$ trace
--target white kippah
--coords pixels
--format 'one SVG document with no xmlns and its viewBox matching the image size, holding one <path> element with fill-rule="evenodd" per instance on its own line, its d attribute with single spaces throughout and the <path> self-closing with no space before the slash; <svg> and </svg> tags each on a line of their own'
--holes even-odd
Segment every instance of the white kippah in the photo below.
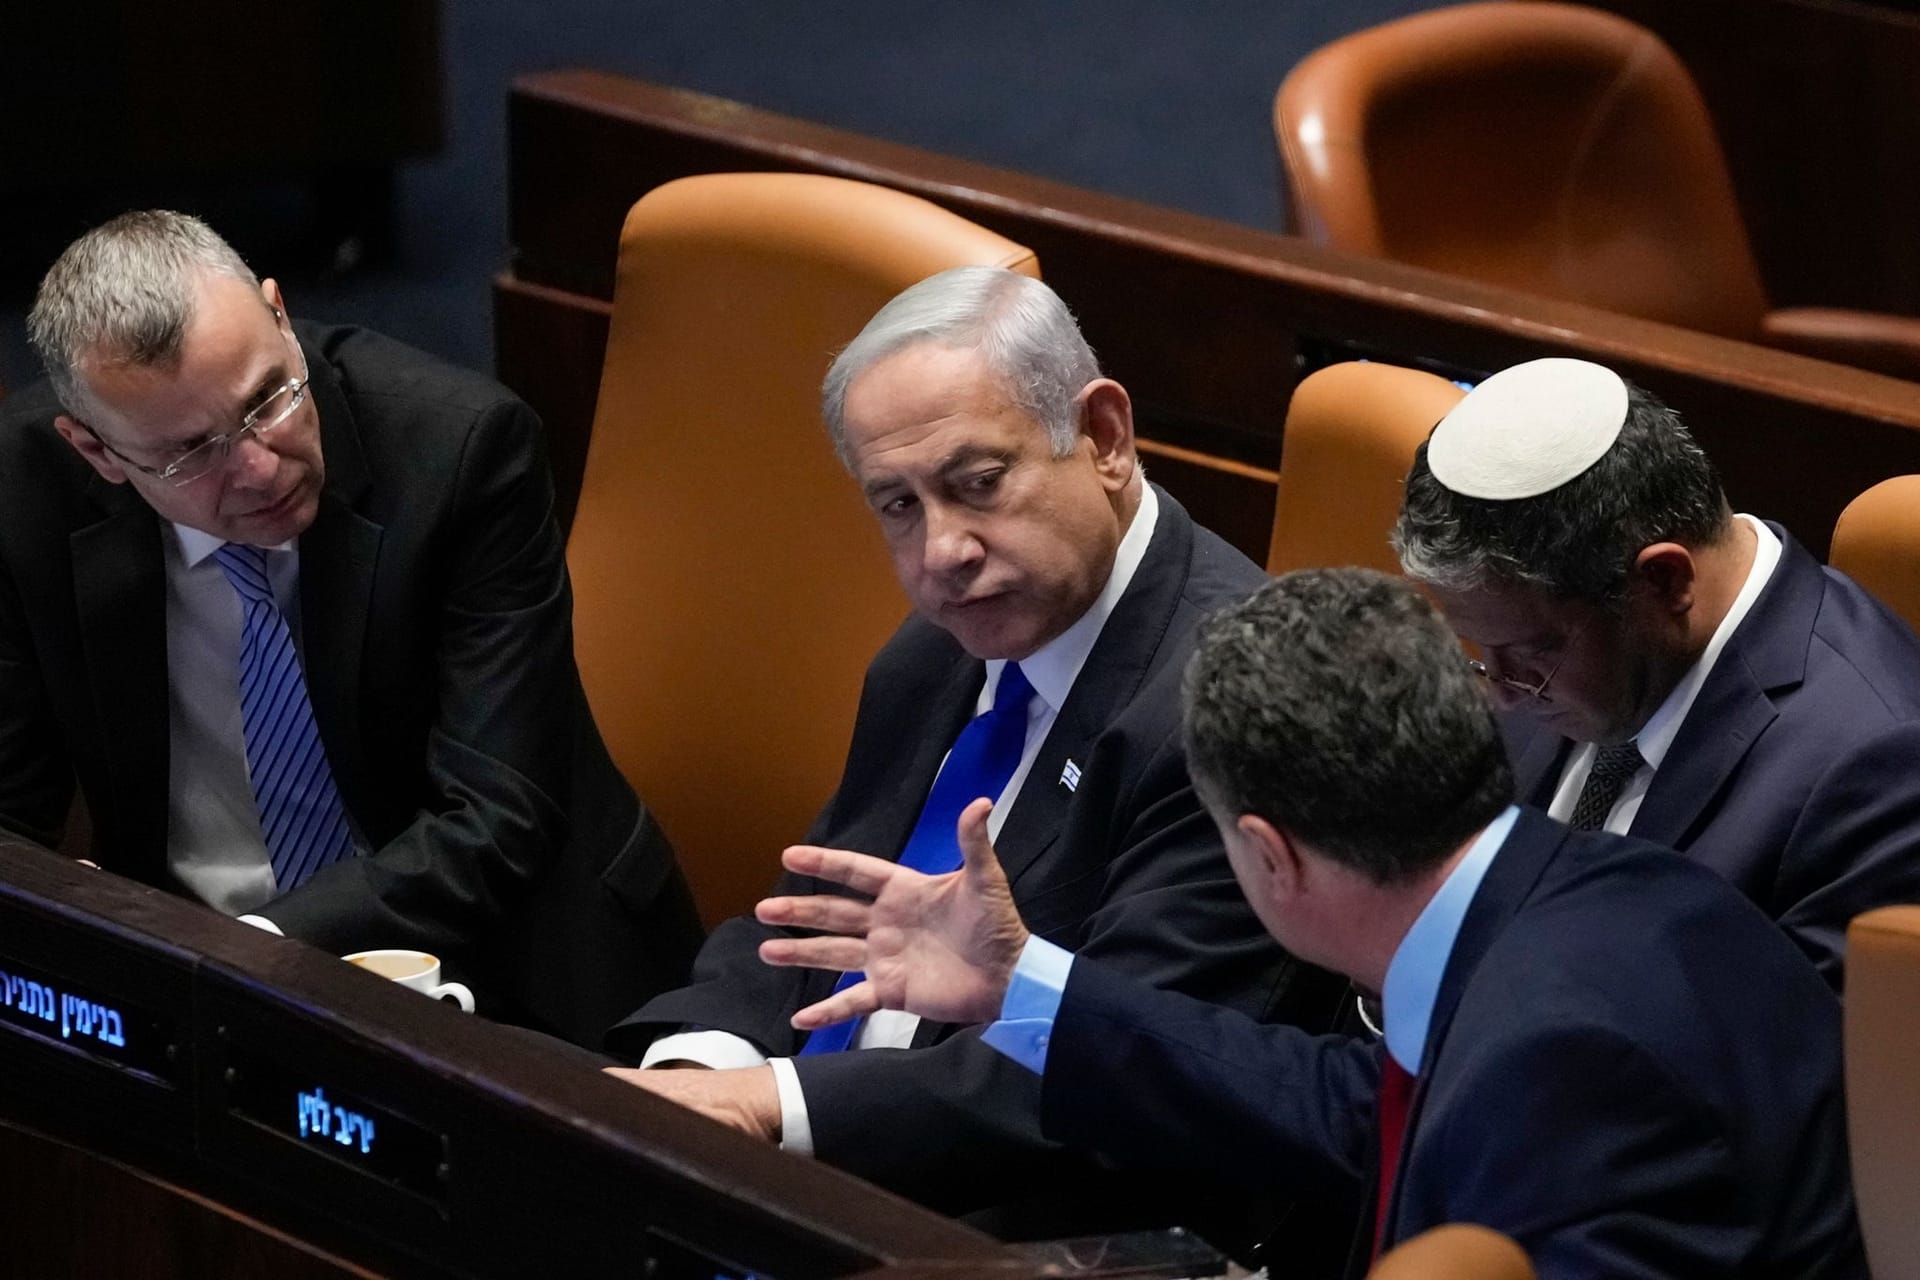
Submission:
<svg viewBox="0 0 1920 1280">
<path fill-rule="evenodd" d="M 1432 474 L 1445 488 L 1468 497 L 1495 500 L 1527 498 L 1551 491 L 1584 472 L 1610 449 L 1626 420 L 1629 393 L 1621 377 L 1603 366 L 1578 359 L 1544 358 L 1509 367 L 1484 380 L 1441 420 L 1430 436 L 1426 461 Z"/>
</svg>

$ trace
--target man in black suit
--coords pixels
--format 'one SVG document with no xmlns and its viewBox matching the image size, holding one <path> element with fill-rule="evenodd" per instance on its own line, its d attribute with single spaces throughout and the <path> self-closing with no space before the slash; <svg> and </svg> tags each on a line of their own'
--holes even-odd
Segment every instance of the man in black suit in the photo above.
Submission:
<svg viewBox="0 0 1920 1280">
<path fill-rule="evenodd" d="M 275 281 L 260 281 L 216 234 L 192 217 L 153 212 L 125 215 L 75 241 L 46 276 L 29 321 L 50 380 L 7 401 L 0 436 L 0 823 L 51 843 L 79 781 L 93 822 L 93 858 L 110 870 L 197 896 L 218 909 L 335 952 L 394 946 L 431 950 L 472 979 L 487 1010 L 584 1041 L 636 999 L 680 979 L 700 934 L 667 844 L 609 760 L 587 710 L 572 660 L 566 571 L 536 419 L 501 387 L 365 331 L 291 324 Z"/>
<path fill-rule="evenodd" d="M 1005 270 L 963 267 L 925 280 L 886 305 L 832 366 L 823 394 L 829 433 L 879 521 L 915 612 L 870 665 L 841 783 L 806 838 L 897 859 L 925 821 L 951 860 L 958 805 L 929 823 L 971 724 L 983 723 L 1016 673 L 1028 685 L 1004 776 L 969 793 L 997 800 L 992 821 L 1019 901 L 1041 931 L 1148 981 L 1257 1015 L 1304 1018 L 1329 1014 L 1338 990 L 1275 950 L 1236 893 L 1219 844 L 1190 787 L 1178 741 L 1178 672 L 1203 611 L 1253 590 L 1265 576 L 1141 477 L 1127 392 L 1101 373 L 1067 309 L 1045 285 Z M 848 1049 L 821 1053 L 788 1020 L 833 985 L 832 975 L 774 971 L 757 960 L 756 947 L 779 933 L 744 917 L 717 928 L 696 962 L 691 985 L 653 1000 L 613 1032 L 611 1046 L 651 1068 L 622 1074 L 712 1115 L 953 1213 L 1035 1196 L 1060 1209 L 1094 1182 L 1038 1134 L 1036 1083 L 954 1023 L 878 1018 L 859 1023 Z M 1049 1215 L 1046 1230 L 1076 1221 L 1069 1211 Z M 688 1064 L 734 1070 L 660 1070 Z"/>
<path fill-rule="evenodd" d="M 1394 540 L 1407 574 L 1428 586 L 1457 633 L 1478 645 L 1491 692 L 1503 708 L 1521 799 L 1577 826 L 1638 836 L 1677 849 L 1728 879 L 1762 907 L 1840 989 L 1847 922 L 1865 909 L 1920 899 L 1920 644 L 1907 626 L 1842 574 L 1822 567 L 1781 527 L 1730 510 L 1713 467 L 1674 412 L 1600 365 L 1547 358 L 1507 369 L 1483 382 L 1441 422 L 1416 454 Z"/>
<path fill-rule="evenodd" d="M 869 976 L 795 1018 L 803 1028 L 884 1008 L 989 1025 L 983 1038 L 1040 1076 L 1045 1131 L 1137 1163 L 1175 1164 L 1282 1184 L 1329 1182 L 1376 1189 L 1358 1228 L 1348 1273 L 1358 1275 L 1374 1253 L 1442 1222 L 1479 1222 L 1516 1238 L 1543 1277 L 1865 1276 L 1847 1161 L 1838 1003 L 1811 966 L 1752 904 L 1717 875 L 1654 846 L 1610 834 L 1580 834 L 1511 803 L 1512 779 L 1495 722 L 1451 635 L 1409 584 L 1364 569 L 1289 574 L 1206 624 L 1186 678 L 1188 761 L 1249 902 L 1282 944 L 1383 996 L 1384 1043 L 1306 1035 L 1146 986 L 1086 953 L 1073 957 L 1025 928 L 976 806 L 962 817 L 963 870 L 934 878 L 863 855 L 813 847 L 787 851 L 788 868 L 871 897 L 871 906 L 825 895 L 762 902 L 760 919 L 850 936 L 769 939 L 761 953 L 770 963 L 859 967 Z"/>
</svg>

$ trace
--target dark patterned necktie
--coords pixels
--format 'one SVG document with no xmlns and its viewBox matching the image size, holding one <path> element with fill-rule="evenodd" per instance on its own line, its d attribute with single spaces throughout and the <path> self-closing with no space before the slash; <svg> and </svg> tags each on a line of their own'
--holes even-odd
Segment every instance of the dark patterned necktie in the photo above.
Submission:
<svg viewBox="0 0 1920 1280">
<path fill-rule="evenodd" d="M 250 779 L 278 890 L 289 891 L 350 848 L 350 831 L 314 718 L 299 658 L 287 623 L 274 598 L 262 549 L 230 542 L 214 552 L 215 559 L 240 598 L 244 614 L 238 683 Z"/>
<path fill-rule="evenodd" d="M 1569 824 L 1576 831 L 1595 831 L 1601 829 L 1628 781 L 1645 763 L 1635 743 L 1630 741 L 1625 743 L 1602 746 L 1598 751 L 1591 770 L 1583 786 Z"/>
<path fill-rule="evenodd" d="M 1035 691 L 1016 663 L 1008 662 L 1002 670 L 991 709 L 973 718 L 962 730 L 937 777 L 899 860 L 900 864 L 932 876 L 955 871 L 962 862 L 956 830 L 960 813 L 977 798 L 997 799 L 1011 779 L 1024 752 L 1029 705 Z M 842 1051 L 850 1046 L 859 1021 L 855 1019 L 817 1029 L 799 1050 L 803 1056 Z M 843 973 L 834 988 L 837 993 L 865 979 L 862 971 Z"/>
</svg>

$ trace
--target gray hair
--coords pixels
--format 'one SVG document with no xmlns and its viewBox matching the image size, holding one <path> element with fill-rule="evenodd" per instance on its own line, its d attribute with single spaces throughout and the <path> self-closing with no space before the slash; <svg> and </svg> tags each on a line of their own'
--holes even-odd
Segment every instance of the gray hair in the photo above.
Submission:
<svg viewBox="0 0 1920 1280">
<path fill-rule="evenodd" d="M 126 213 L 84 234 L 62 253 L 42 281 L 27 321 L 28 337 L 43 362 L 61 404 L 84 419 L 86 392 L 77 370 L 83 360 L 101 359 L 141 366 L 165 366 L 178 361 L 185 332 L 192 319 L 199 281 L 207 274 L 225 275 L 258 287 L 257 278 L 228 243 L 198 218 L 164 209 Z"/>
<path fill-rule="evenodd" d="M 1000 267 L 970 266 L 939 272 L 902 292 L 881 308 L 831 365 L 822 387 L 822 414 L 835 451 L 845 465 L 853 466 L 843 417 L 848 388 L 857 377 L 881 361 L 913 345 L 928 341 L 980 353 L 1014 405 L 1047 430 L 1056 457 L 1071 452 L 1079 432 L 1073 405 L 1079 392 L 1102 373 L 1070 310 L 1052 289 L 1037 280 Z"/>
<path fill-rule="evenodd" d="M 1628 414 L 1616 443 L 1585 472 L 1548 493 L 1522 499 L 1492 500 L 1467 497 L 1446 488 L 1430 473 L 1425 442 L 1418 448 L 1391 543 L 1411 578 L 1449 591 L 1466 592 L 1502 585 L 1521 586 L 1613 609 L 1623 602 L 1630 569 L 1641 549 L 1666 540 L 1693 547 L 1713 545 L 1729 532 L 1731 515 L 1713 465 L 1674 412 L 1650 394 L 1630 384 Z"/>
<path fill-rule="evenodd" d="M 1185 675 L 1185 742 L 1190 773 L 1204 798 L 1224 816 L 1254 813 L 1378 884 L 1401 883 L 1437 865 L 1513 801 L 1513 776 L 1492 711 L 1455 638 L 1412 584 L 1374 570 L 1308 569 L 1281 576 L 1205 621 Z"/>
</svg>

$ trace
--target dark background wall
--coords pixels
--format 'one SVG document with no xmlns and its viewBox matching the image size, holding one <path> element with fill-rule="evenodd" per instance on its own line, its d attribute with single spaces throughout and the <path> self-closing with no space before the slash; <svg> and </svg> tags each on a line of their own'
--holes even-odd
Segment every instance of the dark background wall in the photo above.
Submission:
<svg viewBox="0 0 1920 1280">
<path fill-rule="evenodd" d="M 1258 227 L 1277 228 L 1281 217 L 1268 111 L 1277 82 L 1298 57 L 1336 36 L 1428 6 L 1426 0 L 709 0 L 462 0 L 437 6 L 441 149 L 395 168 L 393 254 L 354 263 L 316 222 L 313 146 L 300 109 L 327 92 L 358 103 L 392 90 L 394 31 L 362 37 L 355 22 L 384 22 L 412 0 L 379 0 L 356 19 L 347 0 L 275 8 L 271 31 L 257 17 L 225 22 L 220 0 L 157 7 L 134 20 L 119 0 L 81 0 L 14 27 L 11 58 L 33 69 L 34 99 L 0 130 L 33 138 L 91 99 L 99 132 L 54 179 L 0 163 L 17 249 L 0 274 L 0 380 L 16 387 L 36 374 L 22 329 L 33 282 L 65 241 L 115 211 L 160 204 L 200 211 L 239 246 L 259 272 L 280 277 L 298 314 L 365 323 L 477 369 L 491 367 L 489 277 L 506 262 L 504 130 L 507 82 L 519 71 L 589 65 L 706 92 L 865 133 Z M 196 172 L 129 172 L 110 155 L 133 121 L 159 137 L 188 143 L 287 130 L 286 155 L 272 162 L 228 162 Z M 147 84 L 123 66 L 176 37 L 189 49 L 220 45 L 219 72 L 165 73 Z M 379 174 L 338 154 L 325 157 L 327 204 L 352 203 Z M 417 9 L 432 35 L 435 9 L 420 0 Z"/>
</svg>

